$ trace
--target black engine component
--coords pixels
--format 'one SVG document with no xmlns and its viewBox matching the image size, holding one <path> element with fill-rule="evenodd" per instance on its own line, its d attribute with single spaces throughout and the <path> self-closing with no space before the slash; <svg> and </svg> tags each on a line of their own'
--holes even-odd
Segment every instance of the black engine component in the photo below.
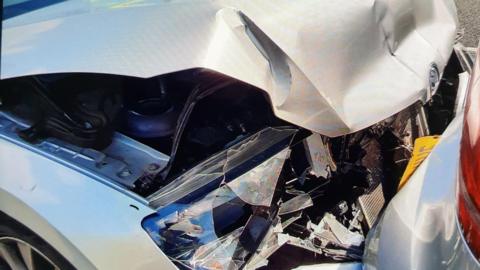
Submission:
<svg viewBox="0 0 480 270">
<path fill-rule="evenodd" d="M 45 137 L 54 137 L 81 147 L 100 149 L 104 148 L 110 144 L 114 128 L 114 122 L 122 106 L 121 96 L 114 84 L 115 80 L 102 80 L 102 77 L 84 75 L 66 79 L 61 76 L 42 76 L 25 78 L 21 84 L 14 85 L 11 89 L 12 91 L 6 94 L 7 105 L 16 115 L 25 116 L 32 124 L 30 128 L 19 131 L 19 135 L 26 140 L 32 142 Z M 23 102 L 17 102 L 18 97 L 17 86 L 19 91 L 23 91 L 28 98 L 23 98 Z"/>
<path fill-rule="evenodd" d="M 147 79 L 129 78 L 125 84 L 125 106 L 122 119 L 122 131 L 128 135 L 140 140 L 149 139 L 158 139 L 167 140 L 172 136 L 175 131 L 177 120 L 186 99 L 185 90 L 189 90 L 189 86 L 184 86 L 177 82 L 176 78 L 172 76 L 167 75 L 159 77 Z M 171 142 L 166 143 L 171 145 Z"/>
<path fill-rule="evenodd" d="M 165 99 L 157 98 L 145 98 L 137 101 L 134 107 L 126 111 L 124 122 L 124 131 L 129 135 L 139 138 L 157 138 L 166 137 L 171 135 L 175 132 L 176 123 L 180 110 Z"/>
<path fill-rule="evenodd" d="M 267 126 L 279 126 L 287 124 L 275 117 L 270 105 L 264 95 L 258 90 L 240 83 L 222 79 L 203 87 L 204 91 L 193 92 L 191 97 L 180 117 L 179 122 L 184 122 L 184 126 L 178 126 L 177 132 L 171 156 L 173 161 L 168 175 L 175 175 L 190 168 L 213 153 L 220 151 Z"/>
</svg>

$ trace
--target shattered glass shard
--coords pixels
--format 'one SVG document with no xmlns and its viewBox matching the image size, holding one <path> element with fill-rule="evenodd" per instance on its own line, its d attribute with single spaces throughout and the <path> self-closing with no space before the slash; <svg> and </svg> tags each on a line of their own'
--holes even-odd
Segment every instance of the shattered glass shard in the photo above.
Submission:
<svg viewBox="0 0 480 270">
<path fill-rule="evenodd" d="M 310 195 L 305 193 L 297 196 L 281 204 L 278 215 L 283 215 L 302 210 L 311 206 L 313 206 L 313 202 L 311 197 Z"/>
<path fill-rule="evenodd" d="M 199 247 L 195 252 L 192 258 L 187 263 L 195 269 L 204 269 L 221 270 L 225 269 L 234 270 L 239 269 L 244 263 L 244 257 L 246 253 L 239 244 L 239 238 L 243 230 L 243 226 L 229 234 Z"/>
<path fill-rule="evenodd" d="M 148 197 L 149 203 L 152 207 L 162 207 L 182 199 L 190 201 L 204 193 L 219 187 L 222 182 L 236 181 L 239 176 L 244 180 L 239 180 L 240 182 L 247 181 L 247 186 L 241 188 L 239 182 L 232 183 L 231 188 L 243 199 L 253 205 L 260 205 L 269 206 L 271 201 L 270 193 L 275 187 L 264 187 L 263 185 L 267 183 L 271 183 L 275 184 L 285 161 L 289 154 L 288 146 L 297 130 L 288 128 L 266 128 L 243 141 L 211 157 L 193 168 L 177 178 L 172 180 L 165 186 L 158 191 Z M 247 193 L 251 190 L 257 189 L 260 184 L 254 181 L 260 181 L 263 188 L 261 192 L 257 192 L 254 197 L 248 198 Z M 255 179 L 248 179 L 251 177 Z"/>
<path fill-rule="evenodd" d="M 250 205 L 263 206 L 270 206 L 279 177 L 285 161 L 288 157 L 290 152 L 288 148 L 275 155 L 258 166 L 230 182 L 226 184 L 237 196 Z"/>
</svg>

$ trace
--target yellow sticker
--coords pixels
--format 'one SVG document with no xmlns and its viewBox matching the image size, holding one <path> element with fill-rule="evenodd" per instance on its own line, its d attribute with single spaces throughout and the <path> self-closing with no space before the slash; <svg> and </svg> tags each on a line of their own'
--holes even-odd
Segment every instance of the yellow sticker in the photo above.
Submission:
<svg viewBox="0 0 480 270">
<path fill-rule="evenodd" d="M 440 139 L 440 136 L 427 136 L 425 137 L 421 137 L 416 139 L 414 145 L 412 156 L 408 163 L 404 173 L 400 181 L 398 189 L 400 190 L 403 186 L 407 183 L 411 176 L 422 162 L 426 159 Z"/>
</svg>

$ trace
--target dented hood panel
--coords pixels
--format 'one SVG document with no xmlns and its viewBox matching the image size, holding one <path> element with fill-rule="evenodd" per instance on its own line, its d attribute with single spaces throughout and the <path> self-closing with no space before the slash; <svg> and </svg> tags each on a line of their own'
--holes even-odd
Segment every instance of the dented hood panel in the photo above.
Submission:
<svg viewBox="0 0 480 270">
<path fill-rule="evenodd" d="M 233 0 L 201 1 L 172 0 L 164 1 L 66 1 L 6 20 L 3 25 L 1 79 L 44 73 L 79 72 L 118 74 L 145 78 L 191 68 L 205 68 L 227 75 L 263 89 L 269 94 L 277 117 L 328 136 L 337 136 L 357 131 L 393 115 L 418 100 L 428 100 L 429 72 L 433 62 L 442 71 L 450 55 L 456 32 L 456 12 L 453 0 L 358 0 L 324 1 L 311 0 L 295 1 L 286 0 L 272 1 Z"/>
</svg>

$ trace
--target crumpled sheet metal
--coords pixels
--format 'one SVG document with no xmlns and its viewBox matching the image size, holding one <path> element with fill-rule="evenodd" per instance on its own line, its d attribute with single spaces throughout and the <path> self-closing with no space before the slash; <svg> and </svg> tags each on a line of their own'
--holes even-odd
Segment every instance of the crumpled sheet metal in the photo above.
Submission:
<svg viewBox="0 0 480 270">
<path fill-rule="evenodd" d="M 310 223 L 309 226 L 311 226 L 313 231 L 313 237 L 323 237 L 322 233 L 327 232 L 332 233 L 335 238 L 337 243 L 346 247 L 354 246 L 359 247 L 362 245 L 365 239 L 361 234 L 353 232 L 349 230 L 339 222 L 336 219 L 332 214 L 326 213 L 320 223 L 316 225 Z"/>
<path fill-rule="evenodd" d="M 144 1 L 96 1 L 76 0 L 64 2 L 7 20 L 3 24 L 1 79 L 42 73 L 79 72 L 118 74 L 145 78 L 192 68 L 203 68 L 215 71 L 259 87 L 269 94 L 276 115 L 287 121 L 328 136 L 337 136 L 357 131 L 380 121 L 400 111 L 416 101 L 428 98 L 430 65 L 434 62 L 442 72 L 453 46 L 457 21 L 454 0 L 359 0 L 325 1 L 305 0 L 299 1 L 281 0 L 273 2 L 260 0 Z"/>
<path fill-rule="evenodd" d="M 308 222 L 307 227 L 311 232 L 310 237 L 303 239 L 284 233 L 284 223 L 273 223 L 257 250 L 247 262 L 244 269 L 258 269 L 268 264 L 269 257 L 284 245 L 289 245 L 301 248 L 319 255 L 323 255 L 332 259 L 340 261 L 361 260 L 362 256 L 362 250 L 360 247 L 363 243 L 364 239 L 362 235 L 350 231 L 337 221 L 332 214 L 326 213 L 324 217 L 318 225 Z"/>
</svg>

